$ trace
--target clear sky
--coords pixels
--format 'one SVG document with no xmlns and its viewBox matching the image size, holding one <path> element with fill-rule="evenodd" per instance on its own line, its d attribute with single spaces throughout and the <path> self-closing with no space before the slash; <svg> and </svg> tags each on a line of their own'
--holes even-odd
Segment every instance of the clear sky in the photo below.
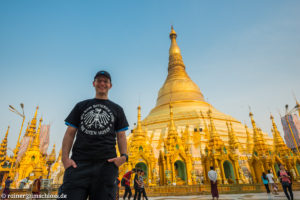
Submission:
<svg viewBox="0 0 300 200">
<path fill-rule="evenodd" d="M 21 123 L 21 118 L 8 110 L 9 103 L 19 108 L 18 103 L 23 102 L 25 106 L 26 122 L 32 118 L 37 104 L 40 108 L 38 115 L 44 117 L 44 123 L 51 123 L 51 146 L 55 143 L 59 151 L 65 130 L 64 119 L 78 101 L 94 97 L 94 90 L 92 84 L 94 74 L 99 70 L 105 69 L 111 73 L 113 86 L 110 93 L 110 99 L 124 107 L 131 129 L 135 123 L 138 103 L 142 106 L 142 119 L 146 116 L 155 105 L 158 91 L 165 80 L 167 73 L 170 25 L 173 24 L 178 35 L 177 39 L 188 74 L 199 87 L 207 100 L 217 109 L 234 117 L 244 123 L 250 125 L 248 105 L 250 105 L 258 126 L 270 134 L 271 123 L 269 117 L 271 111 L 281 131 L 279 112 L 284 115 L 284 105 L 289 104 L 291 108 L 295 103 L 292 92 L 300 101 L 300 1 L 259 0 L 255 1 L 169 1 L 79 1 L 31 0 L 21 1 L 1 0 L 0 6 L 0 139 L 3 139 L 7 126 L 11 126 L 8 141 L 9 148 L 14 148 Z"/>
</svg>

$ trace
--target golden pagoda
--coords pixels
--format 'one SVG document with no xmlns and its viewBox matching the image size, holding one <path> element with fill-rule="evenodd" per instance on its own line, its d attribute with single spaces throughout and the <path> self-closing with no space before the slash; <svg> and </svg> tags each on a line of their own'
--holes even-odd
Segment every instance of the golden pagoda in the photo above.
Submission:
<svg viewBox="0 0 300 200">
<path fill-rule="evenodd" d="M 142 168 L 147 170 L 145 171 L 152 183 L 159 183 L 159 185 L 190 185 L 198 183 L 208 183 L 207 173 L 209 170 L 210 166 L 214 166 L 218 174 L 218 179 L 222 184 L 235 183 L 246 183 L 261 182 L 261 178 L 262 173 L 270 169 L 276 172 L 275 165 L 283 161 L 280 156 L 274 157 L 277 152 L 286 152 L 281 145 L 280 149 L 273 149 L 275 141 L 260 129 L 256 124 L 253 118 L 253 114 L 250 113 L 251 122 L 253 127 L 249 128 L 234 118 L 219 111 L 206 101 L 198 86 L 191 80 L 186 71 L 181 52 L 176 40 L 177 36 L 175 30 L 171 27 L 170 39 L 171 41 L 169 52 L 168 75 L 163 85 L 159 91 L 155 106 L 145 118 L 140 122 L 140 115 L 138 118 L 138 125 L 128 137 L 129 162 L 120 168 L 120 177 L 127 171 L 135 167 L 142 167 L 137 164 L 139 161 L 144 163 Z M 141 156 L 144 154 L 136 150 L 141 145 L 151 144 L 146 147 L 147 151 L 152 152 L 151 163 Z M 294 164 L 289 164 L 287 168 L 297 170 L 296 176 L 299 176 L 300 164 L 297 168 L 298 156 L 290 154 Z M 153 179 L 155 174 L 157 174 L 156 181 Z M 137 137 L 137 132 L 142 133 Z M 276 135 L 276 141 L 280 141 Z"/>
<path fill-rule="evenodd" d="M 129 159 L 128 163 L 125 163 L 124 169 L 126 168 L 131 169 L 136 167 L 141 169 L 145 171 L 145 176 L 147 177 L 146 182 L 150 185 L 156 185 L 156 179 L 157 175 L 155 170 L 149 170 L 149 168 L 151 169 L 155 169 L 156 164 L 157 160 L 155 158 L 153 153 L 153 149 L 150 142 L 145 130 L 142 128 L 141 123 L 141 108 L 142 107 L 138 106 L 138 112 L 137 123 L 136 127 L 132 130 L 130 141 L 131 141 L 129 146 L 128 147 L 128 151 Z M 120 174 L 124 174 L 124 170 L 123 172 L 121 169 Z"/>
<path fill-rule="evenodd" d="M 20 144 L 17 143 L 15 148 L 13 152 L 15 154 L 11 157 L 6 156 L 7 142 L 7 138 L 9 127 L 4 138 L 0 146 L 0 173 L 1 175 L 2 187 L 8 175 L 12 178 L 13 182 L 11 186 L 12 188 L 16 188 L 19 186 L 19 182 L 24 178 L 29 177 L 29 180 L 32 181 L 37 178 L 41 176 L 44 178 L 47 178 L 49 163 L 47 163 L 46 155 L 43 155 L 39 147 L 40 145 L 40 137 L 41 125 L 43 121 L 41 117 L 37 129 L 37 114 L 38 108 L 37 106 L 34 116 L 30 122 L 29 122 L 24 135 Z M 49 155 L 54 162 L 55 159 L 55 152 Z"/>
<path fill-rule="evenodd" d="M 50 172 L 50 178 L 54 181 L 51 183 L 56 184 L 61 184 L 63 181 L 64 172 L 65 170 L 61 159 L 62 157 L 62 149 L 60 149 L 59 154 L 56 160 L 52 166 L 51 165 Z"/>
</svg>

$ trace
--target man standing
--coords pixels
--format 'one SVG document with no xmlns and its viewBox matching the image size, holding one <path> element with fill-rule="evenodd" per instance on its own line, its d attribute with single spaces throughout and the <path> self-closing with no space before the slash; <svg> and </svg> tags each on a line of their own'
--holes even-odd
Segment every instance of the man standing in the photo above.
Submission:
<svg viewBox="0 0 300 200">
<path fill-rule="evenodd" d="M 217 186 L 217 173 L 218 172 L 214 171 L 214 167 L 212 166 L 209 168 L 211 169 L 208 173 L 208 178 L 210 179 L 211 185 L 211 192 L 213 199 L 214 200 L 215 196 L 217 200 L 218 200 L 219 196 Z"/>
<path fill-rule="evenodd" d="M 64 136 L 62 146 L 62 161 L 66 170 L 64 176 L 63 184 L 59 190 L 61 194 L 65 194 L 67 199 L 76 200 L 86 200 L 88 196 L 90 200 L 110 200 L 115 198 L 115 181 L 118 175 L 118 167 L 128 160 L 127 151 L 127 144 L 125 132 L 128 128 L 128 123 L 123 110 L 120 106 L 108 99 L 108 92 L 112 86 L 110 73 L 104 71 L 99 71 L 94 78 L 93 85 L 96 93 L 95 98 L 87 100 L 77 103 L 65 121 L 68 127 Z M 121 157 L 117 157 L 115 145 L 116 145 L 116 137 Z M 72 154 L 71 158 L 68 156 L 72 147 Z M 73 145 L 73 142 L 76 134 L 76 139 Z"/>
<path fill-rule="evenodd" d="M 8 176 L 5 182 L 5 186 L 3 192 L 1 196 L 2 199 L 9 199 L 8 196 L 9 198 L 10 190 L 10 184 L 13 182 L 10 178 L 10 176 Z"/>
<path fill-rule="evenodd" d="M 29 177 L 25 177 L 27 178 L 22 179 L 19 186 L 19 189 L 24 189 L 25 185 L 29 182 Z"/>
<path fill-rule="evenodd" d="M 41 186 L 41 181 L 42 177 L 40 176 L 39 178 L 35 179 L 32 185 L 32 197 L 33 195 L 32 199 L 38 199 L 40 194 Z"/>
<path fill-rule="evenodd" d="M 132 195 L 132 192 L 130 186 L 130 181 L 132 173 L 135 173 L 136 171 L 135 167 L 134 169 L 131 169 L 133 170 L 126 172 L 128 173 L 125 173 L 122 179 L 124 180 L 124 184 L 125 190 L 123 198 L 125 200 L 127 196 L 128 193 L 128 199 L 130 199 Z"/>
</svg>

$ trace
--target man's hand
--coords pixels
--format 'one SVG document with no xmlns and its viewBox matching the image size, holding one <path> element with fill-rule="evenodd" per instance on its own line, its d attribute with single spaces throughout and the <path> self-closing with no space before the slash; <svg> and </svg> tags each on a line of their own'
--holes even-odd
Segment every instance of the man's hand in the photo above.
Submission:
<svg viewBox="0 0 300 200">
<path fill-rule="evenodd" d="M 112 162 L 118 167 L 119 167 L 126 162 L 126 157 L 124 156 L 120 157 L 118 157 L 110 159 L 108 159 L 108 162 Z"/>
<path fill-rule="evenodd" d="M 74 168 L 77 168 L 77 166 L 74 160 L 73 160 L 69 158 L 65 158 L 67 159 L 62 159 L 62 160 L 65 170 L 71 166 Z"/>
</svg>

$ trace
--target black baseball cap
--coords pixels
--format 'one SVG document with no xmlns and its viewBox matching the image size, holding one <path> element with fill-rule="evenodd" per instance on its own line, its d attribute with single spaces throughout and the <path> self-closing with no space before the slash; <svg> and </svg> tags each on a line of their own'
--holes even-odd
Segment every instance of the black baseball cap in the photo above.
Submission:
<svg viewBox="0 0 300 200">
<path fill-rule="evenodd" d="M 97 72 L 94 78 L 94 81 L 97 77 L 102 76 L 104 76 L 108 78 L 110 81 L 111 83 L 111 78 L 110 74 L 106 71 L 102 70 L 102 71 Z"/>
</svg>

